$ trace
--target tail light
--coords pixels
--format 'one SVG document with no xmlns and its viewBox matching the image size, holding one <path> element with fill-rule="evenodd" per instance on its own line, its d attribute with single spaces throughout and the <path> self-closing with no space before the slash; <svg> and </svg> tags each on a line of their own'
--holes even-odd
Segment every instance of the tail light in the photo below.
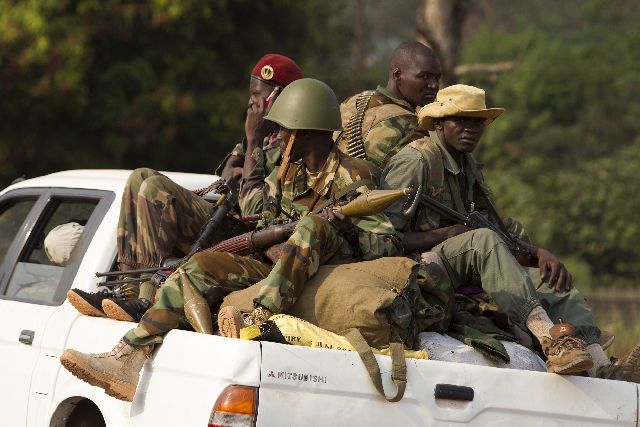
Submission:
<svg viewBox="0 0 640 427">
<path fill-rule="evenodd" d="M 251 427 L 255 426 L 257 411 L 257 394 L 258 388 L 256 387 L 237 385 L 230 385 L 223 390 L 217 399 L 214 406 L 209 420 L 208 427 Z"/>
</svg>

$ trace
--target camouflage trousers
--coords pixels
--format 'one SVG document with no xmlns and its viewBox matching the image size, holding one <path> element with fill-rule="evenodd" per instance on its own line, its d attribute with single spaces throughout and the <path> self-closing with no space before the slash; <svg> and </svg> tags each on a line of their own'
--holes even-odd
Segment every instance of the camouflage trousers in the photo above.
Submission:
<svg viewBox="0 0 640 427">
<path fill-rule="evenodd" d="M 313 215 L 300 219 L 292 235 L 283 246 L 278 260 L 273 268 L 269 265 L 253 258 L 218 252 L 204 251 L 193 256 L 183 267 L 190 280 L 210 304 L 218 302 L 228 293 L 251 286 L 259 281 L 263 283 L 258 297 L 253 301 L 276 313 L 283 312 L 292 306 L 304 288 L 306 280 L 317 272 L 318 268 L 334 256 L 348 258 L 352 253 L 351 246 L 326 219 Z M 163 334 L 177 327 L 184 319 L 184 299 L 180 274 L 173 273 L 159 290 L 155 304 L 145 313 L 137 327 L 126 333 L 123 339 L 131 345 L 138 346 L 161 343 Z"/>
<path fill-rule="evenodd" d="M 455 288 L 466 286 L 479 286 L 494 299 L 501 311 L 526 332 L 526 320 L 532 309 L 539 305 L 544 308 L 552 321 L 556 324 L 561 319 L 573 324 L 576 329 L 576 335 L 588 344 L 597 342 L 601 332 L 595 325 L 591 311 L 586 304 L 584 297 L 574 288 L 568 292 L 556 292 L 540 279 L 539 269 L 535 268 L 528 269 L 521 266 L 516 260 L 501 239 L 493 232 L 487 229 L 476 229 L 451 238 L 433 248 L 442 258 Z"/>
<path fill-rule="evenodd" d="M 133 171 L 127 181 L 123 194 L 117 232 L 118 263 L 125 264 L 134 268 L 158 266 L 164 257 L 171 256 L 184 256 L 199 236 L 200 230 L 213 211 L 212 205 L 192 192 L 176 184 L 167 177 L 152 169 L 140 168 Z"/>
</svg>

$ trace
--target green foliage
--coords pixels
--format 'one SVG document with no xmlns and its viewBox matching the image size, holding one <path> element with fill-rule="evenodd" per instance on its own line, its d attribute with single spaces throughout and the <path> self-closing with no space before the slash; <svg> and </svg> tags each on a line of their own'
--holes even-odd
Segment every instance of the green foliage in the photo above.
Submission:
<svg viewBox="0 0 640 427">
<path fill-rule="evenodd" d="M 555 19 L 526 24 L 516 33 L 503 35 L 484 27 L 465 49 L 465 62 L 488 62 L 517 59 L 517 69 L 512 73 L 501 75 L 493 82 L 483 76 L 469 76 L 465 82 L 487 88 L 490 105 L 506 107 L 507 112 L 487 131 L 479 156 L 488 166 L 488 178 L 499 198 L 497 202 L 503 213 L 521 218 L 537 243 L 569 258 L 578 267 L 578 278 L 598 285 L 611 283 L 630 284 L 640 273 L 640 227 L 637 222 L 640 194 L 635 190 L 640 184 L 640 124 L 638 120 L 640 89 L 640 52 L 637 48 L 640 38 L 637 22 L 640 18 L 640 9 L 627 6 L 632 2 L 595 1 L 583 2 L 580 25 L 568 29 Z"/>
<path fill-rule="evenodd" d="M 246 0 L 205 2 L 193 0 L 157 0 L 149 2 L 133 2 L 121 0 L 0 1 L 0 125 L 0 182 L 5 184 L 22 173 L 33 176 L 60 169 L 94 167 L 132 168 L 145 165 L 159 169 L 211 172 L 228 151 L 242 138 L 249 72 L 259 57 L 268 52 L 279 52 L 297 59 L 310 76 L 332 76 L 326 80 L 338 84 L 340 76 L 330 71 L 343 68 L 343 58 L 349 56 L 350 16 L 340 1 Z"/>
</svg>

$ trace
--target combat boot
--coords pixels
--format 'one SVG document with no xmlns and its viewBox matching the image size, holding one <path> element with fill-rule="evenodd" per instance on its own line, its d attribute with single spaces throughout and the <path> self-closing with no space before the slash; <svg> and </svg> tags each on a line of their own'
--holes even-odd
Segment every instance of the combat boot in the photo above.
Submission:
<svg viewBox="0 0 640 427">
<path fill-rule="evenodd" d="M 89 316 L 102 317 L 106 317 L 101 304 L 106 300 L 127 300 L 137 297 L 137 290 L 130 286 L 124 285 L 114 289 L 104 288 L 97 292 L 93 293 L 86 292 L 76 288 L 72 289 L 67 292 L 67 298 L 72 305 L 82 314 Z"/>
<path fill-rule="evenodd" d="M 75 376 L 91 385 L 103 388 L 107 394 L 121 400 L 132 402 L 139 380 L 140 372 L 146 359 L 152 354 L 153 345 L 138 347 L 132 346 L 121 340 L 110 353 L 86 354 L 69 348 L 63 352 L 60 358 L 62 365 Z"/>
<path fill-rule="evenodd" d="M 222 336 L 232 338 L 240 338 L 240 329 L 254 325 L 259 326 L 275 314 L 262 306 L 258 306 L 250 313 L 244 313 L 235 307 L 231 306 L 228 306 L 221 309 L 218 314 L 218 327 Z"/>
<path fill-rule="evenodd" d="M 640 343 L 623 357 L 604 369 L 601 376 L 606 379 L 631 382 L 636 383 L 640 383 Z"/>
<path fill-rule="evenodd" d="M 102 308 L 107 317 L 113 319 L 122 321 L 139 322 L 144 314 L 153 304 L 148 300 L 144 298 L 139 298 L 137 299 L 124 300 L 106 299 L 102 301 Z"/>
<path fill-rule="evenodd" d="M 584 341 L 575 337 L 566 335 L 554 338 L 542 337 L 540 342 L 543 352 L 547 359 L 547 371 L 563 375 L 574 374 L 586 371 L 594 365 L 591 357 L 587 351 Z"/>
</svg>

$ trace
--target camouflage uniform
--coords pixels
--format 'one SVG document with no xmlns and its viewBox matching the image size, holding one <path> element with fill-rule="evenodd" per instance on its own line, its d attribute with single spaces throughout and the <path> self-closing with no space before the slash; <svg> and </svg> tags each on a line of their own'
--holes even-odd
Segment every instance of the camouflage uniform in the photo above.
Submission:
<svg viewBox="0 0 640 427">
<path fill-rule="evenodd" d="M 173 182 L 167 177 L 152 169 L 140 168 L 133 171 L 127 181 L 123 194 L 117 232 L 118 262 L 137 268 L 158 266 L 164 257 L 185 255 L 199 236 L 203 225 L 213 212 L 212 204 Z"/>
<path fill-rule="evenodd" d="M 495 233 L 485 229 L 478 229 L 451 238 L 433 248 L 444 260 L 456 287 L 472 285 L 481 287 L 494 298 L 502 310 L 522 328 L 531 309 L 540 302 L 554 323 L 561 319 L 573 323 L 576 328 L 576 334 L 588 344 L 597 342 L 600 332 L 593 322 L 592 314 L 581 294 L 574 288 L 568 292 L 555 292 L 540 280 L 540 273 L 538 268 L 526 269 L 519 265 Z M 413 141 L 392 158 L 382 173 L 381 189 L 423 186 L 423 191 L 449 207 L 461 213 L 468 212 L 473 202 L 477 210 L 486 211 L 486 201 L 478 194 L 477 182 L 482 189 L 487 190 L 481 173 L 472 154 L 464 154 L 464 171 L 460 168 L 444 146 L 440 136 L 435 132 L 429 132 L 430 137 Z M 408 221 L 402 214 L 402 206 L 396 203 L 386 211 L 397 232 L 416 231 L 425 231 L 453 225 L 452 221 L 420 205 L 414 217 Z M 516 220 L 508 220 L 510 231 L 521 236 L 526 236 L 523 228 Z M 494 256 L 487 257 L 489 252 Z"/>
<path fill-rule="evenodd" d="M 278 166 L 281 160 L 281 149 L 275 138 L 277 134 L 272 134 L 266 137 L 262 147 L 255 147 L 252 153 L 252 156 L 256 163 L 254 169 L 250 172 L 248 176 L 243 176 L 239 197 L 239 205 L 242 216 L 246 216 L 262 212 L 262 196 L 265 178 Z M 231 156 L 244 156 L 245 150 L 244 141 L 235 146 L 231 153 L 227 155 L 221 164 L 216 170 L 216 174 L 220 175 L 226 163 Z"/>
<path fill-rule="evenodd" d="M 396 98 L 392 93 L 382 86 L 378 86 L 374 92 L 366 108 L 362 125 L 362 143 L 367 160 L 374 165 L 374 172 L 379 168 L 383 168 L 388 160 L 404 146 L 408 143 L 408 139 L 413 133 L 417 126 L 417 119 L 414 107 L 404 100 Z M 362 93 L 352 96 L 340 105 L 343 126 L 345 128 L 356 112 L 355 103 Z M 346 153 L 347 142 L 344 133 L 337 137 L 336 143 L 341 150 Z"/>
<path fill-rule="evenodd" d="M 383 213 L 352 220 L 361 231 L 350 241 L 342 236 L 330 222 L 323 218 L 309 213 L 317 209 L 345 190 L 354 188 L 343 197 L 348 200 L 373 185 L 371 173 L 364 162 L 348 157 L 334 148 L 329 155 L 323 169 L 316 173 L 309 173 L 300 163 L 292 163 L 280 186 L 277 185 L 277 170 L 273 171 L 265 181 L 266 197 L 281 201 L 283 210 L 300 219 L 292 235 L 283 246 L 279 259 L 273 267 L 253 258 L 206 251 L 193 256 L 183 268 L 191 280 L 210 303 L 218 301 L 229 292 L 263 280 L 263 287 L 255 302 L 276 313 L 286 311 L 294 302 L 302 290 L 307 279 L 315 273 L 320 265 L 332 260 L 357 256 L 367 260 L 398 254 L 401 250 L 391 224 Z M 160 290 L 156 304 L 145 314 L 137 327 L 126 334 L 123 339 L 131 345 L 139 346 L 160 342 L 163 334 L 176 327 L 184 315 L 181 279 L 178 274 L 172 274 Z M 265 224 L 281 220 L 284 216 L 277 218 L 267 214 Z"/>
</svg>

